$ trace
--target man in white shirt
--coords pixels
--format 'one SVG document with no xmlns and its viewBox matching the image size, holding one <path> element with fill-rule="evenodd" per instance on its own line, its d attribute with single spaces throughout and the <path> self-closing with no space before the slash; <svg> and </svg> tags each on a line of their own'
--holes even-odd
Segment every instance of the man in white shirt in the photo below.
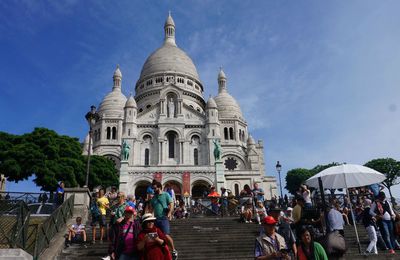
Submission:
<svg viewBox="0 0 400 260">
<path fill-rule="evenodd" d="M 339 203 L 336 202 L 334 207 L 332 207 L 328 214 L 329 227 L 331 232 L 334 231 L 338 231 L 343 237 L 344 235 L 344 222 L 342 213 L 339 210 Z"/>
</svg>

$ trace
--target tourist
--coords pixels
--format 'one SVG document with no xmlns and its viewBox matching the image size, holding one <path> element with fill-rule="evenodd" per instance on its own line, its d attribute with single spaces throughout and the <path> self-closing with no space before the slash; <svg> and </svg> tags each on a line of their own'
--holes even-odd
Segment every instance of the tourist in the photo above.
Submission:
<svg viewBox="0 0 400 260">
<path fill-rule="evenodd" d="M 147 213 L 142 216 L 142 231 L 139 233 L 137 246 L 138 250 L 142 252 L 141 260 L 172 260 L 167 244 L 167 238 L 165 234 L 161 230 L 155 226 L 155 222 L 156 218 L 150 213 Z"/>
<path fill-rule="evenodd" d="M 365 252 L 365 254 L 378 254 L 377 247 L 377 243 L 378 239 L 377 236 L 375 218 L 370 215 L 369 213 L 372 202 L 368 199 L 364 199 L 364 210 L 362 222 L 365 227 L 368 234 L 368 239 L 369 237 L 370 242 Z"/>
<path fill-rule="evenodd" d="M 213 214 L 217 215 L 219 212 L 219 198 L 221 197 L 219 193 L 216 191 L 214 186 L 212 186 L 208 195 L 206 196 L 210 199 L 211 205 L 211 207 Z"/>
<path fill-rule="evenodd" d="M 386 199 L 385 193 L 381 191 L 378 195 L 374 203 L 372 204 L 369 212 L 371 216 L 375 218 L 379 227 L 385 242 L 385 243 L 389 250 L 389 254 L 395 254 L 394 248 L 396 245 L 395 236 L 394 238 L 393 220 L 395 219 L 395 215 L 392 208 L 391 204 Z"/>
<path fill-rule="evenodd" d="M 63 203 L 64 199 L 64 189 L 65 185 L 63 181 L 60 181 L 56 190 L 56 199 L 55 197 L 56 202 L 56 206 L 60 206 Z"/>
<path fill-rule="evenodd" d="M 104 190 L 100 189 L 98 195 L 99 193 L 96 203 L 98 207 L 100 214 L 99 216 L 92 219 L 92 224 L 91 222 L 92 228 L 92 235 L 93 239 L 92 242 L 95 243 L 96 237 L 96 224 L 99 223 L 100 229 L 100 243 L 103 243 L 104 233 L 105 235 L 106 219 L 106 212 L 109 207 L 109 203 L 108 199 L 104 196 Z"/>
<path fill-rule="evenodd" d="M 300 188 L 301 194 L 299 194 L 303 197 L 305 202 L 304 207 L 306 208 L 310 208 L 312 207 L 311 194 L 310 190 L 308 188 L 305 184 L 301 185 L 300 184 Z"/>
<path fill-rule="evenodd" d="M 304 198 L 302 196 L 298 196 L 296 199 L 296 205 L 294 206 L 292 214 L 293 218 L 293 223 L 296 227 L 297 226 L 301 225 L 302 221 L 303 210 L 305 202 Z"/>
<path fill-rule="evenodd" d="M 82 223 L 82 219 L 81 217 L 77 217 L 76 219 L 76 223 L 72 225 L 69 227 L 68 232 L 68 237 L 66 243 L 67 248 L 71 243 L 86 243 L 86 234 L 85 227 Z M 87 246 L 85 245 L 84 245 L 85 247 Z"/>
<path fill-rule="evenodd" d="M 289 207 L 284 211 L 284 217 L 286 222 L 291 223 L 293 223 L 293 218 L 292 214 L 293 208 Z"/>
<path fill-rule="evenodd" d="M 179 203 L 179 207 L 176 208 L 174 214 L 175 218 L 179 219 L 183 218 L 187 218 L 188 214 L 187 209 L 186 209 L 184 201 L 181 200 Z"/>
<path fill-rule="evenodd" d="M 124 217 L 119 226 L 117 235 L 110 247 L 111 257 L 112 259 L 127 260 L 139 260 L 139 256 L 137 248 L 138 235 L 140 231 L 140 226 L 135 225 L 133 218 L 135 210 L 132 206 L 127 206 L 124 211 Z"/>
<path fill-rule="evenodd" d="M 137 209 L 136 204 L 136 200 L 134 195 L 130 194 L 128 196 L 127 194 L 126 202 L 128 205 L 136 209 Z"/>
<path fill-rule="evenodd" d="M 241 211 L 241 215 L 242 220 L 246 223 L 252 223 L 253 215 L 253 206 L 250 200 L 248 200 L 243 206 L 242 204 Z"/>
<path fill-rule="evenodd" d="M 260 202 L 264 203 L 264 191 L 263 189 L 259 187 L 258 183 L 254 183 L 252 192 L 255 199 L 255 202 L 262 201 Z"/>
<path fill-rule="evenodd" d="M 165 184 L 164 191 L 166 192 L 170 195 L 174 203 L 175 206 L 178 203 L 179 206 L 179 202 L 177 202 L 177 201 L 174 189 L 172 188 L 171 187 L 168 183 L 166 186 Z"/>
<path fill-rule="evenodd" d="M 118 195 L 117 188 L 114 186 L 112 186 L 110 191 L 108 192 L 107 193 L 105 196 L 109 200 L 110 206 L 111 207 L 118 203 L 118 197 L 117 199 Z"/>
<path fill-rule="evenodd" d="M 271 216 L 277 221 L 276 232 L 284 238 L 287 246 L 288 252 L 288 254 L 294 257 L 294 259 L 296 258 L 297 254 L 296 239 L 294 234 L 289 224 L 282 215 L 282 210 L 278 208 L 274 208 L 276 209 L 272 209 L 267 213 Z"/>
<path fill-rule="evenodd" d="M 334 206 L 332 207 L 328 213 L 329 229 L 331 232 L 338 231 L 343 237 L 344 235 L 344 221 L 342 213 L 338 210 L 340 210 L 340 206 L 338 202 L 335 202 Z"/>
<path fill-rule="evenodd" d="M 111 207 L 111 217 L 110 222 L 111 226 L 110 231 L 110 240 L 113 241 L 118 232 L 119 224 L 123 221 L 124 217 L 124 213 L 127 206 L 129 206 L 126 202 L 125 193 L 123 192 L 118 192 L 117 199 L 117 204 Z"/>
<path fill-rule="evenodd" d="M 221 209 L 220 207 L 221 216 L 228 215 L 228 192 L 226 188 L 225 187 L 221 187 L 221 196 L 220 201 Z"/>
<path fill-rule="evenodd" d="M 172 257 L 174 260 L 178 258 L 178 253 L 175 248 L 172 237 L 170 235 L 170 224 L 169 222 L 172 218 L 172 214 L 174 205 L 172 199 L 168 193 L 162 191 L 162 186 L 160 182 L 156 182 L 152 187 L 155 193 L 153 197 L 148 205 L 148 210 L 145 212 L 152 212 L 156 218 L 155 225 L 166 235 L 167 243 L 172 250 Z"/>
<path fill-rule="evenodd" d="M 327 254 L 322 246 L 322 245 L 317 242 L 313 241 L 313 237 L 308 229 L 303 227 L 303 228 L 299 231 L 300 243 L 298 247 L 298 252 L 297 259 L 300 260 L 328 260 Z"/>
<path fill-rule="evenodd" d="M 276 233 L 275 227 L 278 222 L 271 216 L 266 216 L 263 220 L 264 233 L 256 238 L 255 247 L 255 260 L 270 259 L 290 259 L 287 248 L 284 238 L 280 235 Z"/>
<path fill-rule="evenodd" d="M 256 210 L 256 219 L 257 223 L 261 225 L 261 220 L 264 219 L 267 215 L 266 209 L 262 201 L 258 201 L 257 203 Z"/>
</svg>

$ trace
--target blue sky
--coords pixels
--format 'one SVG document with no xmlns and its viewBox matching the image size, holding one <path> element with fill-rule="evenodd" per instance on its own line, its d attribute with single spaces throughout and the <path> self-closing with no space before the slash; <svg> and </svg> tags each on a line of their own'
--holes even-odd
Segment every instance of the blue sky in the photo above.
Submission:
<svg viewBox="0 0 400 260">
<path fill-rule="evenodd" d="M 335 161 L 362 164 L 374 158 L 391 157 L 400 160 L 400 86 L 400 35 L 397 30 L 400 26 L 400 1 L 329 1 L 92 1 L 23 1 L 0 1 L 0 130 L 18 134 L 28 132 L 37 126 L 47 127 L 63 134 L 83 138 L 88 130 L 84 116 L 92 104 L 97 105 L 112 88 L 112 74 L 118 63 L 123 74 L 123 92 L 127 95 L 133 91 L 142 66 L 148 55 L 162 44 L 163 26 L 167 13 L 171 10 L 176 26 L 177 44 L 193 59 L 205 88 L 205 97 L 217 94 L 217 70 L 222 65 L 228 78 L 228 90 L 237 99 L 248 122 L 250 131 L 254 138 L 264 140 L 267 175 L 276 175 L 275 164 L 278 159 L 283 166 L 283 172 L 298 167 L 310 168 Z M 10 189 L 19 189 L 21 184 L 10 184 Z M 396 194 L 400 196 L 400 187 L 396 187 Z"/>
</svg>

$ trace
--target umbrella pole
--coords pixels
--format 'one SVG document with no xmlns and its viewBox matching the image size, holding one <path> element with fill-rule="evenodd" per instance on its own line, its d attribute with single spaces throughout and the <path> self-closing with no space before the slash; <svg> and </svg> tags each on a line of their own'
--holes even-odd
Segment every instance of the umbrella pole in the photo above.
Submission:
<svg viewBox="0 0 400 260">
<path fill-rule="evenodd" d="M 351 216 L 353 221 L 354 229 L 356 234 L 357 242 L 360 255 L 361 253 L 361 247 L 359 239 L 359 237 L 356 224 L 356 218 L 355 220 L 352 207 L 352 203 L 351 198 L 349 193 L 348 188 L 346 188 L 347 194 L 350 201 L 349 206 L 350 204 L 350 208 Z M 347 184 L 346 185 L 347 187 Z"/>
</svg>

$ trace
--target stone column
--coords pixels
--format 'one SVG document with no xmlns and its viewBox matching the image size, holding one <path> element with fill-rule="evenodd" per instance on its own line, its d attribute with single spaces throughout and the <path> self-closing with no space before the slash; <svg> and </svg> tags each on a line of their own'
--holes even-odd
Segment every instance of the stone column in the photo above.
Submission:
<svg viewBox="0 0 400 260">
<path fill-rule="evenodd" d="M 220 191 L 221 187 L 225 187 L 226 186 L 225 181 L 226 183 L 224 172 L 224 166 L 222 161 L 220 160 L 219 160 L 215 162 L 215 186 L 217 191 Z"/>
<path fill-rule="evenodd" d="M 129 187 L 128 188 L 129 182 L 128 166 L 128 162 L 126 161 L 121 161 L 120 173 L 119 182 L 119 191 L 121 191 L 125 193 L 126 194 L 130 194 Z"/>
<path fill-rule="evenodd" d="M 158 156 L 159 154 L 159 164 L 162 164 L 163 162 L 163 154 L 162 150 L 163 148 L 163 141 L 159 141 Z"/>
</svg>

